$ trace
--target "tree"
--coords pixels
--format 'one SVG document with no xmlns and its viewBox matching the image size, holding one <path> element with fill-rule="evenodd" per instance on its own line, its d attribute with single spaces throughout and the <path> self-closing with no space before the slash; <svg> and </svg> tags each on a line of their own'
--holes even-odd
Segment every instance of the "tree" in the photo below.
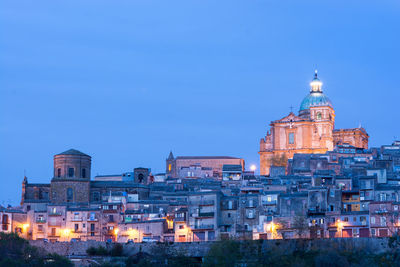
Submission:
<svg viewBox="0 0 400 267">
<path fill-rule="evenodd" d="M 235 266 L 239 263 L 242 258 L 240 251 L 240 242 L 231 240 L 226 240 L 224 241 L 216 242 L 211 246 L 209 251 L 204 260 L 204 266 Z"/>
<path fill-rule="evenodd" d="M 308 222 L 306 217 L 302 215 L 296 215 L 293 220 L 292 228 L 296 230 L 295 231 L 298 237 L 300 238 L 304 238 L 309 230 L 309 227 Z"/>
<path fill-rule="evenodd" d="M 61 256 L 57 254 L 47 254 L 43 251 L 39 251 L 36 247 L 30 245 L 28 241 L 20 237 L 15 233 L 11 233 L 11 234 L 0 232 L 0 266 L 49 266 L 68 267 L 73 266 L 72 262 L 66 258 Z"/>
</svg>

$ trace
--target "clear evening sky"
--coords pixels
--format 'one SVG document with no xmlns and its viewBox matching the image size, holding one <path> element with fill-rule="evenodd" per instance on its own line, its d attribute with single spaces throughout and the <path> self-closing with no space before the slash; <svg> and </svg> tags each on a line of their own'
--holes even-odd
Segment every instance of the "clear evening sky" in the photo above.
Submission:
<svg viewBox="0 0 400 267">
<path fill-rule="evenodd" d="M 370 136 L 370 146 L 390 144 L 396 135 L 400 140 L 400 103 L 400 1 L 283 1 L 279 0 L 209 1 L 152 1 L 148 0 L 106 1 L 101 0 L 55 1 L 3 1 L 0 6 L 0 205 L 19 203 L 24 169 L 30 183 L 48 183 L 52 177 L 53 155 L 73 148 L 92 155 L 92 174 L 118 174 L 140 166 L 152 168 L 153 173 L 165 172 L 165 159 L 171 149 L 175 155 L 226 155 L 244 157 L 247 166 L 258 163 L 259 140 L 265 135 L 270 121 L 282 118 L 289 113 L 291 104 L 297 113 L 301 101 L 307 95 L 314 70 L 318 69 L 324 91 L 334 104 L 337 128 L 365 127 Z"/>
</svg>

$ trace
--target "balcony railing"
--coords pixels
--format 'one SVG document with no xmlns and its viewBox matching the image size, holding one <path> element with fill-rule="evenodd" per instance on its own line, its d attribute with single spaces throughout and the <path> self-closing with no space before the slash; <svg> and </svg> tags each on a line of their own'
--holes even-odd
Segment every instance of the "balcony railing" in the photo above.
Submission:
<svg viewBox="0 0 400 267">
<path fill-rule="evenodd" d="M 216 213 L 212 212 L 200 212 L 198 215 L 198 217 L 214 217 L 214 214 Z"/>
<path fill-rule="evenodd" d="M 49 222 L 48 224 L 49 226 L 60 227 L 61 226 L 61 222 Z"/>
<path fill-rule="evenodd" d="M 36 218 L 36 223 L 46 223 L 46 219 L 44 218 Z"/>
<path fill-rule="evenodd" d="M 50 216 L 60 216 L 63 214 L 61 212 L 55 211 L 51 211 L 47 214 Z"/>
<path fill-rule="evenodd" d="M 183 217 L 176 217 L 175 216 L 174 221 L 179 222 L 183 222 L 187 220 Z"/>
<path fill-rule="evenodd" d="M 275 200 L 271 200 L 273 201 L 262 201 L 262 205 L 276 205 L 277 203 L 277 201 Z"/>
<path fill-rule="evenodd" d="M 71 217 L 71 222 L 78 222 L 82 221 L 82 218 L 74 217 L 72 219 Z"/>
<path fill-rule="evenodd" d="M 203 224 L 199 225 L 195 225 L 194 227 L 191 228 L 197 230 L 210 229 L 214 229 L 214 225 L 212 224 Z"/>
<path fill-rule="evenodd" d="M 191 205 L 206 206 L 211 206 L 215 204 L 215 201 L 213 200 L 202 200 L 200 201 L 190 201 L 189 204 Z"/>
</svg>

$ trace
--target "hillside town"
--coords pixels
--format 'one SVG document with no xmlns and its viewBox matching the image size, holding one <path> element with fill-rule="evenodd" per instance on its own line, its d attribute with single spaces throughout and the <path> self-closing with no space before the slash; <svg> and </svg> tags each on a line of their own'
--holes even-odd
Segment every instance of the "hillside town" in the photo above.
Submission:
<svg viewBox="0 0 400 267">
<path fill-rule="evenodd" d="M 43 240 L 47 242 L 80 241 L 92 240 L 114 242 L 198 242 L 231 239 L 246 240 L 267 239 L 388 237 L 397 232 L 400 226 L 400 141 L 378 147 L 368 147 L 369 136 L 363 127 L 348 129 L 334 129 L 335 115 L 332 103 L 322 92 L 322 83 L 315 72 L 310 91 L 301 103 L 298 116 L 292 112 L 282 119 L 271 122 L 271 128 L 260 142 L 260 175 L 256 175 L 256 166 L 246 169 L 244 158 L 228 156 L 175 156 L 172 152 L 165 158 L 165 173 L 153 173 L 149 167 L 137 167 L 118 174 L 91 176 L 92 157 L 73 148 L 55 155 L 53 176 L 47 184 L 30 183 L 28 177 L 23 177 L 21 202 L 19 207 L 0 207 L 1 232 L 15 232 L 30 240 Z"/>
</svg>

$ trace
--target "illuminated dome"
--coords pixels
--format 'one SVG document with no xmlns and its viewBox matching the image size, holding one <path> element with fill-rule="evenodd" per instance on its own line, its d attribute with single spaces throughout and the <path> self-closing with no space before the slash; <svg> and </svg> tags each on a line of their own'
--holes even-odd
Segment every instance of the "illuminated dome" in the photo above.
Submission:
<svg viewBox="0 0 400 267">
<path fill-rule="evenodd" d="M 307 110 L 311 107 L 326 106 L 333 108 L 332 102 L 331 102 L 327 96 L 323 94 L 322 87 L 322 82 L 318 79 L 317 75 L 317 71 L 315 71 L 315 75 L 313 80 L 310 84 L 311 87 L 310 94 L 305 97 L 302 102 L 300 106 L 300 112 L 306 110 Z"/>
</svg>

